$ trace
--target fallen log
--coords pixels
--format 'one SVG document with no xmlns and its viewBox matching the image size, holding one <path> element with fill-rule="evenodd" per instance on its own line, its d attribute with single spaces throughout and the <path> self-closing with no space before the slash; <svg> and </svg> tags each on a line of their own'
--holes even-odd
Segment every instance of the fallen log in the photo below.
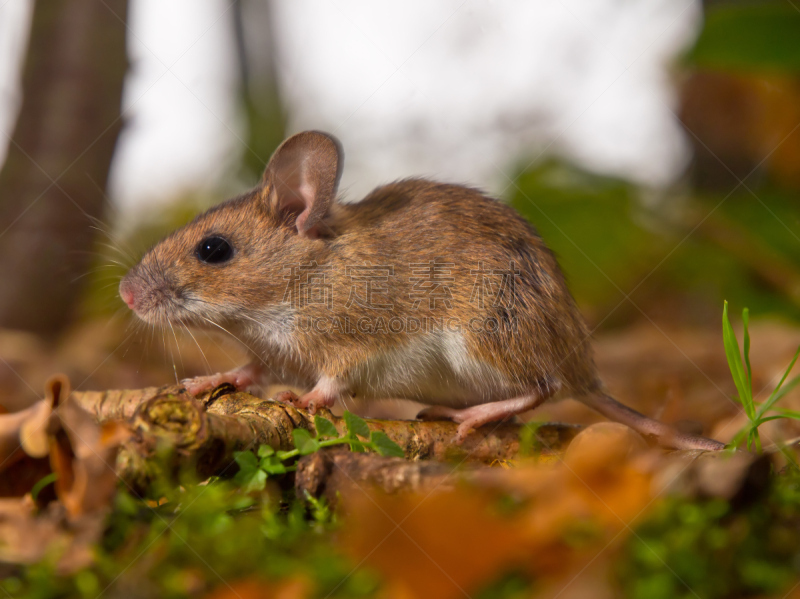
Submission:
<svg viewBox="0 0 800 599">
<path fill-rule="evenodd" d="M 225 385 L 195 398 L 176 385 L 136 390 L 74 391 L 69 396 L 71 404 L 91 415 L 98 424 L 123 423 L 130 436 L 120 447 L 116 460 L 116 472 L 128 486 L 140 492 L 148 488 L 155 478 L 162 475 L 164 464 L 154 459 L 157 454 L 170 454 L 168 468 L 175 471 L 190 467 L 201 480 L 213 475 L 229 475 L 235 472 L 233 456 L 235 451 L 254 450 L 264 443 L 279 451 L 293 448 L 292 431 L 301 427 L 316 435 L 313 415 L 290 404 L 257 397 Z M 513 422 L 493 423 L 475 430 L 460 446 L 455 440 L 457 424 L 446 421 L 403 421 L 366 419 L 369 431 L 382 431 L 403 449 L 406 459 L 488 464 L 516 459 L 520 452 L 520 435 L 526 425 Z M 51 405 L 52 400 L 44 400 L 22 413 L 0 416 L 0 423 L 6 422 L 2 446 L 8 450 L 0 459 L 10 463 L 19 458 L 19 446 L 34 448 L 24 452 L 35 457 L 46 456 L 48 444 L 43 424 L 60 407 Z M 541 457 L 553 456 L 562 451 L 581 428 L 577 426 L 552 423 L 536 425 L 535 442 Z M 346 435 L 345 420 L 322 408 L 317 414 L 331 421 L 340 435 Z M 24 434 L 33 421 L 38 435 Z M 66 377 L 54 377 L 61 382 Z"/>
</svg>

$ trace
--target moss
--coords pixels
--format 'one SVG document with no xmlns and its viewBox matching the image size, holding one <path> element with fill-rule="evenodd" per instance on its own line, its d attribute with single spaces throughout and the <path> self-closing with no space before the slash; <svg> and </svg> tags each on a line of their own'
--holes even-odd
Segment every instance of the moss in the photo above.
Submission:
<svg viewBox="0 0 800 599">
<path fill-rule="evenodd" d="M 616 572 L 625 597 L 648 599 L 690 597 L 717 598 L 778 593 L 788 588 L 800 575 L 800 474 L 794 471 L 776 477 L 767 496 L 745 506 L 738 506 L 720 499 L 694 500 L 673 497 L 663 501 L 629 538 L 617 562 Z"/>
</svg>

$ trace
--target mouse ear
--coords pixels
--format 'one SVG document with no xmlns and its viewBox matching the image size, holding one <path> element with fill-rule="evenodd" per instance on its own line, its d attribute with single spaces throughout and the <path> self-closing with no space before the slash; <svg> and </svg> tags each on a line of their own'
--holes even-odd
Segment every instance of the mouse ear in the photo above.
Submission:
<svg viewBox="0 0 800 599">
<path fill-rule="evenodd" d="M 337 139 L 330 135 L 316 131 L 306 131 L 290 137 L 281 144 L 270 159 L 263 176 L 264 183 L 271 186 L 270 201 L 275 201 L 279 212 L 296 214 L 296 226 L 299 234 L 311 238 L 320 237 L 324 226 L 323 219 L 327 215 L 336 193 L 343 163 L 343 152 Z"/>
</svg>

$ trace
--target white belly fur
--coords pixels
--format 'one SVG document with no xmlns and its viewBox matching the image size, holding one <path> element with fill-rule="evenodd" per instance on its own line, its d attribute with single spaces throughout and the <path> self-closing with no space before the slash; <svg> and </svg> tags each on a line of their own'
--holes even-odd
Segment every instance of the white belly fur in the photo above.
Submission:
<svg viewBox="0 0 800 599">
<path fill-rule="evenodd" d="M 495 368 L 470 356 L 462 333 L 450 331 L 439 331 L 414 336 L 410 342 L 401 347 L 390 350 L 355 369 L 347 381 L 352 393 L 358 398 L 369 399 L 410 399 L 454 407 L 462 407 L 509 398 L 512 392 L 504 376 Z"/>
</svg>

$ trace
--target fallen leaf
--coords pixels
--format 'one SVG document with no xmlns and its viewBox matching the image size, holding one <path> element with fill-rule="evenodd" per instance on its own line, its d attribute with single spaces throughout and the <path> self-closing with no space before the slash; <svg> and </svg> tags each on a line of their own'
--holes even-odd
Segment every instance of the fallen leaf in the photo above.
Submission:
<svg viewBox="0 0 800 599">
<path fill-rule="evenodd" d="M 393 592 L 414 597 L 458 597 L 469 594 L 507 572 L 520 569 L 542 579 L 551 579 L 585 564 L 643 512 L 652 497 L 651 472 L 637 464 L 648 451 L 637 437 L 614 425 L 610 434 L 590 433 L 568 459 L 548 464 L 524 464 L 512 469 L 488 469 L 470 473 L 471 484 L 462 484 L 453 489 L 422 493 L 391 495 L 355 486 L 342 491 L 344 516 L 343 543 L 353 559 L 378 570 L 389 583 Z M 510 512 L 502 513 L 504 496 L 516 506 Z"/>
<path fill-rule="evenodd" d="M 57 477 L 55 484 L 58 498 L 66 508 L 71 518 L 102 512 L 109 508 L 119 479 L 115 469 L 117 453 L 122 442 L 130 438 L 130 431 L 124 423 L 112 421 L 99 425 L 92 416 L 69 398 L 69 383 L 65 376 L 60 382 L 59 392 L 64 396 L 57 410 L 51 415 L 48 427 L 51 466 Z"/>
<path fill-rule="evenodd" d="M 363 562 L 380 571 L 397 589 L 403 589 L 413 597 L 462 597 L 482 583 L 487 583 L 497 571 L 508 564 L 521 563 L 525 560 L 525 539 L 516 522 L 492 513 L 492 498 L 485 493 L 475 492 L 419 494 L 392 496 L 370 491 L 352 490 L 346 499 L 348 519 L 343 535 L 345 546 L 356 564 Z"/>
</svg>

